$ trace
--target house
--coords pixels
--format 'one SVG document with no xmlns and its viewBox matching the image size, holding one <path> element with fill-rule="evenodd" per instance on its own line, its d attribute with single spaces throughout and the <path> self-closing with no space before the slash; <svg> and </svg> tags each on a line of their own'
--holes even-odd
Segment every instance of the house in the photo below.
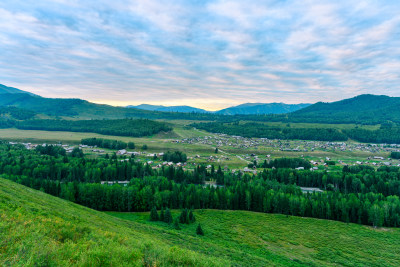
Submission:
<svg viewBox="0 0 400 267">
<path fill-rule="evenodd" d="M 123 155 L 127 154 L 127 150 L 125 149 L 121 149 L 123 150 L 118 150 L 116 154 L 119 155 Z"/>
</svg>

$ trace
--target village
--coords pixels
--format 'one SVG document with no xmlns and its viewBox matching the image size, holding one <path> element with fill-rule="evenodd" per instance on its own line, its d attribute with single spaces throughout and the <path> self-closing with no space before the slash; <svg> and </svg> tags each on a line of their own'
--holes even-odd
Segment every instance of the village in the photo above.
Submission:
<svg viewBox="0 0 400 267">
<path fill-rule="evenodd" d="M 349 142 L 332 142 L 270 139 L 264 138 L 247 138 L 222 134 L 213 134 L 208 136 L 191 138 L 176 139 L 168 141 L 174 144 L 174 149 L 185 153 L 185 146 L 200 145 L 209 147 L 211 152 L 199 152 L 195 154 L 188 153 L 186 162 L 179 162 L 163 161 L 163 156 L 169 149 L 162 151 L 157 151 L 137 149 L 136 150 L 126 149 L 114 150 L 101 148 L 81 144 L 77 145 L 57 143 L 53 144 L 42 144 L 15 142 L 8 142 L 12 145 L 21 144 L 28 149 L 34 149 L 38 146 L 55 145 L 63 147 L 67 153 L 71 153 L 75 147 L 79 147 L 88 157 L 100 157 L 106 154 L 116 154 L 122 162 L 131 158 L 149 165 L 154 169 L 171 166 L 192 170 L 199 165 L 204 165 L 208 169 L 219 166 L 225 171 L 251 173 L 257 173 L 257 165 L 261 166 L 264 161 L 268 162 L 273 159 L 285 157 L 302 158 L 309 161 L 312 166 L 310 170 L 325 170 L 336 169 L 341 166 L 368 165 L 375 167 L 384 166 L 400 166 L 400 161 L 389 158 L 391 152 L 400 151 L 400 144 L 372 144 Z M 305 167 L 297 167 L 299 171 Z"/>
</svg>

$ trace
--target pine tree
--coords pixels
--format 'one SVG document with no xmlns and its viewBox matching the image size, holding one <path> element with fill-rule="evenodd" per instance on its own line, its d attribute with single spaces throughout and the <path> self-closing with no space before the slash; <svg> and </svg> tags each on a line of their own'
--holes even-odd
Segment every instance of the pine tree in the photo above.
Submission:
<svg viewBox="0 0 400 267">
<path fill-rule="evenodd" d="M 170 210 L 167 208 L 166 208 L 164 216 L 164 222 L 169 223 L 167 224 L 171 224 L 173 221 L 173 220 Z"/>
<path fill-rule="evenodd" d="M 179 230 L 181 230 L 178 219 L 177 217 L 174 221 L 174 225 L 173 223 L 174 229 Z"/>
<path fill-rule="evenodd" d="M 150 221 L 158 221 L 159 219 L 159 217 L 156 207 L 154 207 L 151 209 L 150 216 Z"/>
<path fill-rule="evenodd" d="M 160 214 L 159 221 L 164 221 L 165 219 L 164 208 L 162 208 Z"/>
<path fill-rule="evenodd" d="M 189 224 L 188 210 L 186 209 L 182 210 L 182 211 L 179 218 L 179 222 L 183 224 L 183 223 L 188 224 Z"/>
<path fill-rule="evenodd" d="M 219 152 L 218 147 L 217 149 L 216 147 L 214 152 L 217 154 Z"/>
<path fill-rule="evenodd" d="M 200 224 L 199 223 L 196 229 L 196 234 L 199 235 L 204 236 L 204 233 L 202 228 Z"/>
<path fill-rule="evenodd" d="M 189 223 L 194 223 L 196 220 L 194 215 L 192 211 L 193 210 L 190 210 L 189 215 Z"/>
</svg>

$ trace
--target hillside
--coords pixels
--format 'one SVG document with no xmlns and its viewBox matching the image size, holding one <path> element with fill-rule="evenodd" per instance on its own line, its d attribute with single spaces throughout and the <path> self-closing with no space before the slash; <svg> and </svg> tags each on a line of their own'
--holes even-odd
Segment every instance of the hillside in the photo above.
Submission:
<svg viewBox="0 0 400 267">
<path fill-rule="evenodd" d="M 308 121 L 340 123 L 340 122 L 347 123 L 379 123 L 387 121 L 400 122 L 400 97 L 392 97 L 381 95 L 374 95 L 367 94 L 361 95 L 352 98 L 330 103 L 319 102 L 315 104 L 294 112 L 289 116 L 300 121 Z"/>
<path fill-rule="evenodd" d="M 324 220 L 240 211 L 195 210 L 196 221 L 201 223 L 205 232 L 204 238 L 195 235 L 196 224 L 182 226 L 182 230 L 178 231 L 161 222 L 147 222 L 148 213 L 109 213 L 113 216 L 98 212 L 17 184 L 0 178 L 0 228 L 5 230 L 0 232 L 0 265 L 108 266 L 179 266 L 264 266 L 268 265 L 283 266 L 339 265 L 356 266 L 399 266 L 400 233 L 399 229 L 374 229 L 370 227 Z M 173 212 L 173 217 L 177 216 L 178 212 Z"/>
<path fill-rule="evenodd" d="M 23 93 L 28 94 L 34 96 L 35 94 L 21 90 L 16 88 L 10 87 L 0 84 L 0 94 L 18 94 Z"/>
<path fill-rule="evenodd" d="M 296 104 L 274 103 L 247 103 L 220 110 L 215 113 L 225 115 L 248 114 L 283 114 L 293 112 L 298 110 L 309 106 L 311 104 Z"/>
</svg>

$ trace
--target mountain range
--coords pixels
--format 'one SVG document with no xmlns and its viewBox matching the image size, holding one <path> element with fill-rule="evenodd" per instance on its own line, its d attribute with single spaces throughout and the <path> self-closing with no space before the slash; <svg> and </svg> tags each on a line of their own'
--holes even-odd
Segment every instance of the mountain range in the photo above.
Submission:
<svg viewBox="0 0 400 267">
<path fill-rule="evenodd" d="M 131 118 L 166 119 L 176 119 L 213 120 L 269 120 L 291 122 L 343 123 L 376 124 L 390 122 L 400 123 L 400 97 L 391 97 L 383 95 L 376 95 L 366 94 L 330 103 L 320 102 L 313 104 L 296 104 L 272 103 L 268 104 L 260 103 L 249 103 L 213 112 L 209 112 L 187 106 L 175 106 L 171 107 L 147 105 L 131 106 L 127 108 L 93 103 L 80 99 L 45 98 L 16 88 L 0 85 L 0 107 L 7 107 L 11 106 L 35 112 L 45 116 L 65 117 L 85 119 L 108 119 Z M 179 114 L 175 112 L 187 112 Z M 236 116 L 224 116 L 227 114 Z"/>
<path fill-rule="evenodd" d="M 199 113 L 206 113 L 210 112 L 203 109 L 196 108 L 184 105 L 185 106 L 168 106 L 156 105 L 144 104 L 140 104 L 142 105 L 134 106 L 127 106 L 127 108 L 135 108 L 139 109 L 152 111 L 169 112 L 181 112 L 188 113 L 192 112 Z"/>
<path fill-rule="evenodd" d="M 193 112 L 198 113 L 211 113 L 223 115 L 245 115 L 268 114 L 283 114 L 293 112 L 311 105 L 312 104 L 296 104 L 274 103 L 246 103 L 240 105 L 231 107 L 216 111 L 208 111 L 206 110 L 188 106 L 167 106 L 155 105 L 143 104 L 136 106 L 126 106 L 129 108 L 134 108 L 153 111 L 168 112 L 180 112 L 189 113 Z"/>
</svg>

